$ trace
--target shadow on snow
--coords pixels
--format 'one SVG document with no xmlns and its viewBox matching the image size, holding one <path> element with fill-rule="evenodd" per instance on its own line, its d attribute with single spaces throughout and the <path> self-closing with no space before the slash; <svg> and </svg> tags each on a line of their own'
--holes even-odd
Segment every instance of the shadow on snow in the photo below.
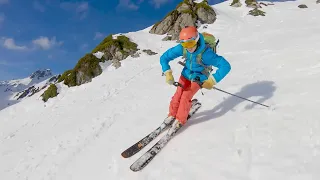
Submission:
<svg viewBox="0 0 320 180">
<path fill-rule="evenodd" d="M 205 122 L 219 117 L 222 116 L 232 110 L 238 105 L 244 101 L 246 101 L 239 98 L 230 95 L 228 98 L 227 98 L 222 102 L 214 106 L 212 110 L 201 111 L 201 109 L 196 113 L 193 116 L 178 133 L 182 132 L 190 126 Z M 263 101 L 264 102 L 272 97 L 276 89 L 275 85 L 274 87 L 274 82 L 270 81 L 262 81 L 255 83 L 246 85 L 238 92 L 234 94 L 236 95 L 245 98 L 250 99 L 252 97 L 260 97 L 256 102 L 263 104 Z M 246 110 L 250 110 L 256 106 L 260 106 L 260 105 L 253 103 L 244 107 Z"/>
</svg>

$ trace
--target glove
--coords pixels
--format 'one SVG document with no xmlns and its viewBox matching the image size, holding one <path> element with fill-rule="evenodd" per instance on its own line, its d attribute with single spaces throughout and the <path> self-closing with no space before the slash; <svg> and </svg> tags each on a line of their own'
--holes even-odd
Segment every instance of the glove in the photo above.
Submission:
<svg viewBox="0 0 320 180">
<path fill-rule="evenodd" d="M 210 75 L 208 79 L 203 82 L 202 86 L 203 88 L 211 90 L 216 83 L 216 82 L 212 75 Z"/>
<path fill-rule="evenodd" d="M 172 74 L 172 70 L 168 69 L 170 70 L 165 71 L 164 73 L 166 76 L 166 82 L 171 85 L 174 83 L 174 78 Z"/>
</svg>

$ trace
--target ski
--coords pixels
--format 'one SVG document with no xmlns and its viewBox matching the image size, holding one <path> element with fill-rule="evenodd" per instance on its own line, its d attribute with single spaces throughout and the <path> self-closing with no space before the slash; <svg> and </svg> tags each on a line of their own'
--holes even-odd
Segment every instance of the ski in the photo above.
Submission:
<svg viewBox="0 0 320 180">
<path fill-rule="evenodd" d="M 174 119 L 172 121 L 168 122 L 164 121 L 160 126 L 133 145 L 121 153 L 122 157 L 127 158 L 131 157 L 132 156 L 137 153 L 147 145 L 154 139 L 159 136 L 159 135 L 170 127 Z M 197 99 L 193 99 L 192 102 L 192 108 L 198 101 Z M 190 112 L 189 115 L 190 117 Z"/>
<path fill-rule="evenodd" d="M 168 131 L 166 135 L 165 135 L 152 147 L 137 160 L 130 166 L 130 169 L 135 172 L 141 170 L 150 163 L 150 162 L 161 150 L 169 141 L 176 133 L 181 127 L 182 126 L 175 126 L 177 125 L 173 122 L 172 126 L 171 127 Z M 197 102 L 191 109 L 189 114 L 188 119 L 195 113 L 196 113 L 201 106 L 201 103 Z"/>
</svg>

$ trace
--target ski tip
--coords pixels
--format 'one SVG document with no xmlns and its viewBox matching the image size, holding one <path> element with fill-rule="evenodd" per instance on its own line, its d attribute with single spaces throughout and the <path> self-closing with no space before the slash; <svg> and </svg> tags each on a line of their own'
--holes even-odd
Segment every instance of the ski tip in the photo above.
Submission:
<svg viewBox="0 0 320 180">
<path fill-rule="evenodd" d="M 128 158 L 129 157 L 128 154 L 127 155 L 124 151 L 122 154 L 121 152 L 121 156 L 124 158 Z"/>
<path fill-rule="evenodd" d="M 137 172 L 141 170 L 141 169 L 131 166 L 130 165 L 130 169 L 134 172 Z"/>
</svg>

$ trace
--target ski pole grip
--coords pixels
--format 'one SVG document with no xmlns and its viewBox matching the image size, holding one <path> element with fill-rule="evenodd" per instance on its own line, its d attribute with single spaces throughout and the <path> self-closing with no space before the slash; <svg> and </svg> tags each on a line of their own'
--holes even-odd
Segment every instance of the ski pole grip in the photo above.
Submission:
<svg viewBox="0 0 320 180">
<path fill-rule="evenodd" d="M 181 84 L 178 82 L 174 82 L 173 85 L 177 87 L 178 86 L 182 87 L 183 88 L 182 84 Z"/>
</svg>

